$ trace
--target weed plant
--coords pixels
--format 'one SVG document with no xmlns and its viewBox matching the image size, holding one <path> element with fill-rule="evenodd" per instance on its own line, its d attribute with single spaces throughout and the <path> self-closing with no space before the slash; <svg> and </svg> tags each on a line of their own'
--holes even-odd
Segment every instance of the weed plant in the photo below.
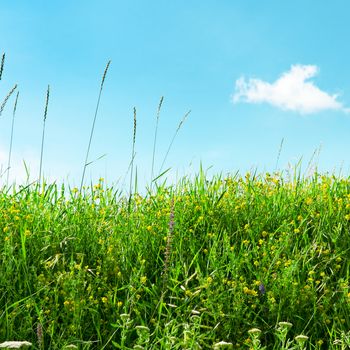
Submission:
<svg viewBox="0 0 350 350">
<path fill-rule="evenodd" d="M 78 189 L 37 183 L 26 187 L 4 188 L 0 195 L 0 229 L 1 235 L 0 256 L 0 340 L 20 340 L 32 343 L 35 349 L 61 349 L 67 346 L 80 349 L 217 349 L 221 348 L 256 349 L 346 349 L 349 340 L 350 318 L 349 260 L 350 238 L 350 179 L 316 174 L 311 178 L 296 177 L 288 181 L 283 174 L 216 177 L 208 180 L 202 171 L 192 180 L 185 178 L 173 186 L 155 186 L 154 191 L 142 196 L 136 193 L 131 197 L 121 195 L 115 188 L 106 186 L 102 179 L 95 186 Z"/>
</svg>

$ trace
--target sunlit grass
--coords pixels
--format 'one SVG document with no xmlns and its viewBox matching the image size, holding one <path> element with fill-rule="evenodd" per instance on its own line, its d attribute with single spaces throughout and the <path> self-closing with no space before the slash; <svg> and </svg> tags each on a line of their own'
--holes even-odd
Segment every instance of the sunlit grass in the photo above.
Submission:
<svg viewBox="0 0 350 350">
<path fill-rule="evenodd" d="M 208 348 L 298 349 L 345 349 L 350 327 L 349 251 L 350 247 L 350 180 L 316 174 L 311 178 L 286 180 L 279 174 L 255 176 L 250 175 L 208 179 L 202 171 L 194 180 L 184 179 L 174 186 L 154 186 L 154 192 L 144 196 L 134 193 L 129 206 L 129 194 L 122 196 L 115 188 L 106 186 L 102 180 L 94 186 L 80 190 L 42 184 L 3 190 L 0 195 L 0 233 L 0 340 L 27 340 L 39 348 L 37 329 L 40 324 L 42 349 L 57 349 L 74 345 L 81 349 L 106 349 L 116 347 L 127 349 L 191 349 Z"/>
</svg>

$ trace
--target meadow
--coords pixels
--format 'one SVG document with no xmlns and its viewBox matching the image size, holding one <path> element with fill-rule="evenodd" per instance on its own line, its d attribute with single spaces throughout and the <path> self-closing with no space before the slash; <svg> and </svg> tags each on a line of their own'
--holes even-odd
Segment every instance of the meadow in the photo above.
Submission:
<svg viewBox="0 0 350 350">
<path fill-rule="evenodd" d="M 279 174 L 260 176 L 247 174 L 243 177 L 218 177 L 208 181 L 202 171 L 194 180 L 183 179 L 179 184 L 170 187 L 160 186 L 144 196 L 135 194 L 130 198 L 119 195 L 117 190 L 105 186 L 102 179 L 99 183 L 80 192 L 77 188 L 68 189 L 54 185 L 34 185 L 1 192 L 0 199 L 2 243 L 0 257 L 0 340 L 28 340 L 36 349 L 61 349 L 65 347 L 84 349 L 198 349 L 202 348 L 299 349 L 345 349 L 349 347 L 350 309 L 349 268 L 350 180 L 316 174 L 310 179 L 296 177 L 293 181 L 285 181 Z"/>
<path fill-rule="evenodd" d="M 126 194 L 116 187 L 107 185 L 102 178 L 96 184 L 87 186 L 84 180 L 85 169 L 89 162 L 89 151 L 108 63 L 103 76 L 84 166 L 80 188 L 46 183 L 42 176 L 42 161 L 38 181 L 22 185 L 3 184 L 0 196 L 0 347 L 10 347 L 4 341 L 23 341 L 32 349 L 317 349 L 350 349 L 350 270 L 349 261 L 350 239 L 350 178 L 316 173 L 304 177 L 297 168 L 293 173 L 284 171 L 273 173 L 217 176 L 208 177 L 202 168 L 195 177 L 185 177 L 176 184 L 166 185 L 164 174 L 142 194 L 134 189 L 133 166 L 136 131 L 136 110 L 134 114 L 133 144 L 130 167 L 130 190 Z M 42 159 L 49 92 L 48 88 L 44 118 L 41 154 Z M 0 108 L 1 112 L 16 88 L 7 95 Z M 153 156 L 155 152 L 157 131 L 156 127 Z M 158 124 L 161 99 L 156 120 Z M 11 152 L 10 148 L 8 172 L 10 167 Z M 3 55 L 0 78 L 3 70 Z"/>
</svg>

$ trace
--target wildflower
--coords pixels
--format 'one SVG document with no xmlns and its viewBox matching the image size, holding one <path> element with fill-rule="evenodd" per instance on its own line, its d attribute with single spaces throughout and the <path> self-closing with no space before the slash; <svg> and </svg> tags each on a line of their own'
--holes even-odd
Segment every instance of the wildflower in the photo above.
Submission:
<svg viewBox="0 0 350 350">
<path fill-rule="evenodd" d="M 217 349 L 226 348 L 226 349 L 233 348 L 233 344 L 228 342 L 222 341 L 219 342 L 214 344 L 213 349 Z"/>
<path fill-rule="evenodd" d="M 290 259 L 288 260 L 284 263 L 285 268 L 286 267 L 289 267 L 291 265 L 292 261 Z"/>
<path fill-rule="evenodd" d="M 313 199 L 309 197 L 306 199 L 306 204 L 309 205 L 311 205 L 313 201 Z"/>
<path fill-rule="evenodd" d="M 117 306 L 118 308 L 122 306 L 123 304 L 123 302 L 122 301 L 118 301 L 117 304 Z"/>
<path fill-rule="evenodd" d="M 141 284 L 146 284 L 147 280 L 147 277 L 146 276 L 142 276 L 140 279 Z"/>
<path fill-rule="evenodd" d="M 249 332 L 247 333 L 252 334 L 260 334 L 261 332 L 261 330 L 257 328 L 253 328 L 247 331 Z"/>
<path fill-rule="evenodd" d="M 243 286 L 243 292 L 248 295 L 257 296 L 258 294 L 256 291 L 252 290 L 245 286 L 244 288 Z"/>
<path fill-rule="evenodd" d="M 185 293 L 185 295 L 190 297 L 191 295 L 192 297 L 192 292 L 190 290 L 186 290 Z"/>
<path fill-rule="evenodd" d="M 108 302 L 108 298 L 106 297 L 102 297 L 101 299 L 104 304 L 106 304 Z"/>
<path fill-rule="evenodd" d="M 266 290 L 264 284 L 261 283 L 259 286 L 259 291 L 263 296 L 266 292 Z"/>
<path fill-rule="evenodd" d="M 0 343 L 0 347 L 3 348 L 11 349 L 11 348 L 15 349 L 20 348 L 23 346 L 25 347 L 28 346 L 32 346 L 32 343 L 25 341 L 6 341 L 2 343 Z"/>
<path fill-rule="evenodd" d="M 130 315 L 125 313 L 121 314 L 120 313 L 120 317 L 124 324 L 125 323 L 128 321 L 129 321 Z"/>
<path fill-rule="evenodd" d="M 295 341 L 297 342 L 299 346 L 303 347 L 305 343 L 305 342 L 310 338 L 304 335 L 299 335 L 295 337 Z"/>
</svg>

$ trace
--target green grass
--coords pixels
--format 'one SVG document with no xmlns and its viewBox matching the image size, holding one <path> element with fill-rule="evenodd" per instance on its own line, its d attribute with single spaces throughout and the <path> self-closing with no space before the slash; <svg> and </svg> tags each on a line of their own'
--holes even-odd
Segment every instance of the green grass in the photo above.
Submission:
<svg viewBox="0 0 350 350">
<path fill-rule="evenodd" d="M 295 336 L 306 335 L 307 349 L 347 349 L 350 325 L 349 255 L 350 243 L 350 179 L 315 174 L 312 178 L 295 178 L 287 181 L 282 175 L 239 176 L 207 178 L 202 171 L 192 180 L 184 179 L 174 186 L 154 186 L 154 192 L 144 196 L 134 193 L 129 206 L 129 195 L 121 195 L 116 188 L 106 186 L 103 181 L 82 191 L 53 185 L 35 184 L 27 187 L 3 189 L 0 195 L 0 340 L 24 340 L 32 342 L 35 349 L 60 349 L 72 344 L 81 349 L 197 349 L 228 348 L 249 349 L 298 349 Z M 280 321 L 290 322 L 293 326 L 286 325 Z"/>
</svg>

